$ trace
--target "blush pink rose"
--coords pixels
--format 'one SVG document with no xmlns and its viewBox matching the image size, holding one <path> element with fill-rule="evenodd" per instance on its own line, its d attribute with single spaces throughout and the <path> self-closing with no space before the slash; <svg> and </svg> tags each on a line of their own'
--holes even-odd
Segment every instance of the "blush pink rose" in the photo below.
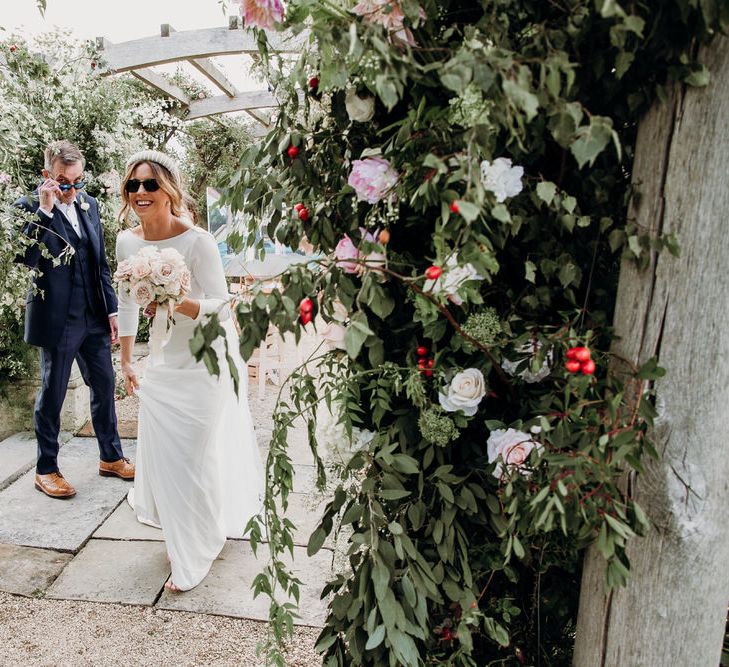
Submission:
<svg viewBox="0 0 729 667">
<path fill-rule="evenodd" d="M 348 260 L 360 259 L 360 253 L 349 236 L 345 234 L 338 243 L 335 249 L 335 256 L 337 260 L 337 265 L 347 273 L 357 273 L 359 270 L 359 264 Z"/>
<path fill-rule="evenodd" d="M 244 20 L 245 27 L 256 27 L 264 29 L 273 29 L 276 23 L 283 22 L 285 14 L 285 8 L 282 0 L 237 0 Z"/>
<path fill-rule="evenodd" d="M 398 172 L 392 167 L 388 160 L 380 157 L 370 157 L 363 160 L 355 160 L 347 183 L 355 190 L 359 201 L 366 201 L 371 204 L 375 204 L 388 195 L 397 183 L 399 178 Z"/>
<path fill-rule="evenodd" d="M 135 302 L 140 306 L 145 307 L 155 299 L 155 294 L 154 287 L 146 281 L 139 281 L 131 287 L 131 295 Z"/>
<path fill-rule="evenodd" d="M 500 429 L 492 431 L 487 441 L 488 462 L 497 462 L 493 474 L 498 480 L 504 475 L 504 467 L 510 470 L 515 469 L 522 475 L 528 477 L 532 472 L 524 465 L 533 450 L 541 451 L 543 447 L 540 443 L 536 442 L 531 435 L 524 432 L 510 428 L 506 430 Z"/>
</svg>

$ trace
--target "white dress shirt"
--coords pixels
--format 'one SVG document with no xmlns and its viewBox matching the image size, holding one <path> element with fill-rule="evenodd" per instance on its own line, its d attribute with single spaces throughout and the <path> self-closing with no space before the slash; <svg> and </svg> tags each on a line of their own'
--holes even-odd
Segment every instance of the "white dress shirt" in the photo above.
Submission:
<svg viewBox="0 0 729 667">
<path fill-rule="evenodd" d="M 69 222 L 79 238 L 82 237 L 81 229 L 76 208 L 73 201 L 67 205 L 56 198 L 54 205 L 57 207 Z M 53 216 L 52 212 L 41 207 L 40 210 L 47 216 L 52 218 Z"/>
</svg>

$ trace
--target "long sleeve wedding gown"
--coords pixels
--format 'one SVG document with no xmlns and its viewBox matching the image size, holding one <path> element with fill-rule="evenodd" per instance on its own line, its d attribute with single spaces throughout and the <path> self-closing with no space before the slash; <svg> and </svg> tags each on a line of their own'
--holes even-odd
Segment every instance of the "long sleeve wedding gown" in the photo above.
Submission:
<svg viewBox="0 0 729 667">
<path fill-rule="evenodd" d="M 242 537 L 246 523 L 262 506 L 264 476 L 247 399 L 247 369 L 238 352 L 238 339 L 227 304 L 229 297 L 221 261 L 214 238 L 201 228 L 191 228 L 180 235 L 161 241 L 147 241 L 127 230 L 119 234 L 117 241 L 117 260 L 122 261 L 148 245 L 174 248 L 183 255 L 192 277 L 189 298 L 200 299 L 200 312 L 196 321 L 176 312 L 169 339 L 158 358 L 150 358 L 137 394 L 140 398 L 135 486 L 129 499 L 139 521 L 162 528 L 172 569 L 172 582 L 183 591 L 200 583 L 225 544 L 226 537 Z M 228 349 L 238 367 L 240 382 L 239 395 L 235 394 L 224 352 L 223 339 L 216 341 L 221 373 L 219 378 L 211 376 L 202 362 L 196 362 L 189 348 L 195 327 L 206 315 L 217 310 L 228 341 Z M 139 308 L 127 293 L 119 295 L 119 336 L 136 336 Z"/>
</svg>

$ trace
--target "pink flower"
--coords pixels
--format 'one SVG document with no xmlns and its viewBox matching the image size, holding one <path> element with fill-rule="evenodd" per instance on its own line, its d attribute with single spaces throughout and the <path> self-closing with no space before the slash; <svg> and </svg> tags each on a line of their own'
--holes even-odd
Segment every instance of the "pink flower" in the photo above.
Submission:
<svg viewBox="0 0 729 667">
<path fill-rule="evenodd" d="M 375 204 L 385 197 L 394 187 L 398 183 L 399 175 L 386 159 L 379 157 L 373 157 L 362 160 L 355 160 L 347 183 L 354 188 L 359 201 L 366 201 L 371 204 Z"/>
<path fill-rule="evenodd" d="M 146 281 L 139 281 L 131 287 L 131 294 L 135 302 L 140 306 L 145 307 L 155 299 L 154 287 Z"/>
<path fill-rule="evenodd" d="M 264 29 L 273 29 L 275 24 L 283 22 L 285 14 L 285 8 L 282 0 L 236 0 L 240 6 L 246 28 L 255 26 Z"/>
<path fill-rule="evenodd" d="M 416 44 L 411 31 L 404 26 L 404 15 L 400 2 L 389 0 L 360 0 L 352 11 L 363 18 L 366 23 L 381 25 L 387 30 L 390 39 L 412 45 Z M 419 14 L 422 19 L 426 18 L 424 10 L 419 7 Z"/>
<path fill-rule="evenodd" d="M 349 236 L 345 234 L 336 246 L 334 255 L 337 259 L 337 265 L 348 273 L 357 273 L 359 270 L 359 264 L 351 261 L 346 260 L 360 259 L 360 253 Z"/>
<path fill-rule="evenodd" d="M 128 281 L 131 277 L 131 264 L 128 259 L 124 259 L 118 263 L 117 268 L 114 275 L 114 280 L 118 282 L 124 280 Z"/>
<path fill-rule="evenodd" d="M 529 456 L 535 448 L 539 453 L 544 446 L 533 440 L 531 435 L 524 432 L 510 428 L 506 430 L 500 429 L 492 431 L 487 441 L 488 462 L 498 461 L 492 475 L 501 480 L 505 467 L 510 470 L 516 469 L 521 475 L 526 477 L 530 476 L 531 471 L 524 466 Z"/>
</svg>

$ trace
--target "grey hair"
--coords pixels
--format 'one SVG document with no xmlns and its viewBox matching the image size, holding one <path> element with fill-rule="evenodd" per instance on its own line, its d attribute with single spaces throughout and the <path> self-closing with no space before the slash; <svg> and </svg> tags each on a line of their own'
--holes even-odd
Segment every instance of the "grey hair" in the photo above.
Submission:
<svg viewBox="0 0 729 667">
<path fill-rule="evenodd" d="M 58 160 L 67 165 L 76 163 L 80 161 L 83 169 L 85 166 L 85 159 L 78 147 L 65 140 L 51 142 L 44 151 L 44 168 L 48 171 L 52 170 L 53 162 Z"/>
</svg>

